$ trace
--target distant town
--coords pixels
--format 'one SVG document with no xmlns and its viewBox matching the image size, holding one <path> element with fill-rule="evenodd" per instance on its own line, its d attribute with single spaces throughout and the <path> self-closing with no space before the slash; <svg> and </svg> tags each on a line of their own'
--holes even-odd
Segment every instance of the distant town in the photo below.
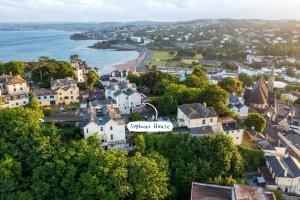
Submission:
<svg viewBox="0 0 300 200">
<path fill-rule="evenodd" d="M 99 40 L 88 48 L 138 51 L 138 58 L 111 67 L 109 73 L 103 73 L 98 68 L 89 66 L 79 55 L 73 53 L 67 61 L 56 60 L 45 55 L 34 61 L 13 60 L 8 62 L 0 62 L 0 180 L 0 199 L 156 199 L 188 199 L 195 200 L 218 199 L 300 199 L 300 20 L 242 20 L 220 19 L 216 20 L 198 20 L 178 22 L 148 22 L 81 24 L 0 24 L 0 31 L 15 30 L 63 30 L 74 31 L 71 40 Z M 131 132 L 126 125 L 131 122 L 154 122 L 170 122 L 174 129 L 169 132 Z"/>
</svg>

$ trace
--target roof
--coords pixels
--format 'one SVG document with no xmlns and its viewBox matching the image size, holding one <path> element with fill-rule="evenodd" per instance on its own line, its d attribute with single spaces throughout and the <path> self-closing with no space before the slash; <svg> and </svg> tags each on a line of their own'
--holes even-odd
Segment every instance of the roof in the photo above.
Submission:
<svg viewBox="0 0 300 200">
<path fill-rule="evenodd" d="M 269 91 L 266 83 L 264 79 L 265 78 L 260 78 L 256 83 L 251 93 L 250 99 L 249 99 L 251 103 L 260 104 L 268 104 Z"/>
<path fill-rule="evenodd" d="M 299 163 L 296 163 L 295 158 L 293 158 L 290 156 L 281 157 L 273 156 L 266 156 L 266 159 L 273 171 L 277 177 L 284 177 L 285 173 L 286 170 L 287 174 L 287 177 L 292 178 L 299 177 L 300 175 L 300 168 Z"/>
<path fill-rule="evenodd" d="M 203 105 L 199 103 L 196 103 L 192 104 L 184 104 L 177 107 L 190 119 L 207 118 L 213 117 L 217 117 L 218 116 L 214 108 L 212 107 L 206 107 Z"/>
<path fill-rule="evenodd" d="M 203 127 L 190 128 L 189 131 L 190 131 L 192 135 L 196 136 L 198 135 L 202 135 L 213 134 L 213 130 L 211 126 L 201 126 Z"/>
<path fill-rule="evenodd" d="M 77 83 L 77 81 L 71 78 L 68 77 L 63 79 L 58 79 L 51 81 L 51 87 L 55 88 L 60 87 L 69 87 L 71 85 L 76 85 Z"/>
<path fill-rule="evenodd" d="M 134 90 L 130 89 L 129 88 L 126 92 L 126 95 L 130 96 L 136 93 Z"/>
<path fill-rule="evenodd" d="M 57 94 L 53 91 L 48 89 L 42 88 L 35 88 L 33 92 L 34 96 L 46 96 L 51 95 L 55 95 Z"/>
<path fill-rule="evenodd" d="M 270 198 L 267 198 L 266 194 L 263 188 L 259 187 L 250 186 L 244 185 L 234 185 L 233 187 L 235 196 L 236 198 L 234 199 L 239 200 L 267 200 Z"/>
<path fill-rule="evenodd" d="M 21 76 L 17 75 L 18 76 L 5 75 L 1 75 L 0 78 L 0 83 L 2 83 L 10 85 L 15 84 L 26 83 L 26 79 L 25 81 Z"/>
<path fill-rule="evenodd" d="M 193 182 L 192 185 L 191 196 L 191 200 L 231 200 L 231 187 L 221 186 L 217 185 L 207 184 L 197 183 Z"/>
<path fill-rule="evenodd" d="M 194 182 L 192 183 L 191 196 L 191 200 L 229 200 L 234 199 L 233 196 L 237 200 L 277 200 L 272 192 L 265 191 L 262 187 L 258 187 L 243 185 L 238 185 L 236 184 L 232 187 L 223 186 L 210 184 L 198 183 Z"/>
</svg>

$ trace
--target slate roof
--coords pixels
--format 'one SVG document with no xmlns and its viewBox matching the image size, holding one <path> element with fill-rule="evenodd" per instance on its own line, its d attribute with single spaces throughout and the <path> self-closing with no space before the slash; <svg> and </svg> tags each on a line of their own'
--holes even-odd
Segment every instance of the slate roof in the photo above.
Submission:
<svg viewBox="0 0 300 200">
<path fill-rule="evenodd" d="M 212 107 L 206 107 L 203 105 L 199 103 L 196 103 L 192 104 L 184 104 L 177 107 L 190 119 L 207 118 L 213 117 L 217 117 L 218 116 L 214 108 Z"/>
<path fill-rule="evenodd" d="M 287 173 L 287 177 L 292 178 L 299 177 L 300 175 L 300 171 L 299 167 L 295 161 L 291 156 L 280 158 L 279 158 L 275 156 L 266 156 L 265 158 L 270 165 L 273 171 L 277 177 L 284 177 L 284 173 L 286 169 Z"/>
<path fill-rule="evenodd" d="M 126 91 L 126 95 L 130 96 L 136 93 L 136 92 L 131 89 L 129 89 Z"/>
<path fill-rule="evenodd" d="M 57 94 L 53 91 L 48 89 L 42 88 L 36 88 L 35 90 L 34 88 L 33 94 L 34 92 L 34 96 L 46 96 L 51 95 L 55 95 Z"/>
<path fill-rule="evenodd" d="M 267 86 L 266 82 L 262 76 L 256 83 L 252 90 L 248 89 L 245 90 L 244 95 L 245 102 L 247 105 L 254 104 L 264 104 L 269 105 L 275 107 L 276 99 L 275 93 L 270 91 L 269 90 Z"/>
<path fill-rule="evenodd" d="M 197 136 L 204 135 L 213 134 L 213 130 L 211 126 L 205 126 L 201 127 L 191 128 L 189 129 L 190 133 L 194 136 L 196 136 L 199 135 Z"/>
</svg>

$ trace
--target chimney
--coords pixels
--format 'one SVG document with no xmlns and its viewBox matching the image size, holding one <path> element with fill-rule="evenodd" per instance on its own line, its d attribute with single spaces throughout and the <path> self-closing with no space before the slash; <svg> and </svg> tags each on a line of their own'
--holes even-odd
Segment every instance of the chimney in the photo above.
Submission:
<svg viewBox="0 0 300 200">
<path fill-rule="evenodd" d="M 11 75 L 9 76 L 12 76 L 12 72 L 8 73 Z"/>
<path fill-rule="evenodd" d="M 207 105 L 205 101 L 203 104 L 203 105 L 206 109 L 207 107 Z"/>
<path fill-rule="evenodd" d="M 288 173 L 286 169 L 284 171 L 284 177 L 287 177 L 287 173 Z"/>
</svg>

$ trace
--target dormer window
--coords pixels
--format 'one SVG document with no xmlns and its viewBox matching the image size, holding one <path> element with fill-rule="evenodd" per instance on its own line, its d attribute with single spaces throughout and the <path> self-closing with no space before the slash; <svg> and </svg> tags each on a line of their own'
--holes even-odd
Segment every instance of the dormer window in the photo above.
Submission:
<svg viewBox="0 0 300 200">
<path fill-rule="evenodd" d="M 202 124 L 205 124 L 206 122 L 204 118 L 202 121 Z"/>
</svg>

